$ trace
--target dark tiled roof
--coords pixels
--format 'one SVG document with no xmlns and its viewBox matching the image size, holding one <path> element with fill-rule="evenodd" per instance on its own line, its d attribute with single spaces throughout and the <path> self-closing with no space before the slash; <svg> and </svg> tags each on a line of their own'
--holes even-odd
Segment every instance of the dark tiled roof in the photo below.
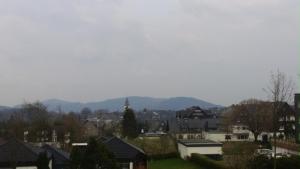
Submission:
<svg viewBox="0 0 300 169">
<path fill-rule="evenodd" d="M 18 163 L 35 162 L 37 159 L 39 154 L 44 151 L 40 148 L 29 145 L 15 139 L 8 139 L 7 142 L 1 145 L 0 146 L 0 163 L 3 162 L 3 163 L 11 161 L 15 161 Z"/>
<path fill-rule="evenodd" d="M 142 156 L 146 156 L 143 150 L 140 149 L 116 137 L 113 137 L 104 142 L 104 143 L 111 152 L 115 155 L 116 159 L 136 159 L 136 157 L 141 155 Z"/>
<path fill-rule="evenodd" d="M 51 154 L 53 158 L 53 163 L 54 161 L 55 165 L 68 164 L 70 161 L 70 157 L 69 153 L 65 152 L 54 147 L 49 145 L 44 145 L 42 148 L 46 151 Z"/>
</svg>

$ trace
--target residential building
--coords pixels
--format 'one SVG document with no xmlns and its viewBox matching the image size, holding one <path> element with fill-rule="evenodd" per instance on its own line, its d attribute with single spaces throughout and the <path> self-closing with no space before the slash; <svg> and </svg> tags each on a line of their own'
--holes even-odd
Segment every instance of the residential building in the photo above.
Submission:
<svg viewBox="0 0 300 169">
<path fill-rule="evenodd" d="M 32 144 L 23 142 L 13 138 L 6 140 L 4 140 L 0 145 L 0 168 L 8 168 L 25 169 L 23 168 L 30 169 L 37 169 L 37 161 L 41 153 L 46 153 L 47 157 L 49 160 L 49 169 L 68 169 L 70 163 L 69 154 L 61 150 L 57 149 L 52 146 L 48 145 L 44 145 L 43 147 L 33 146 Z"/>
<path fill-rule="evenodd" d="M 42 148 L 44 150 L 49 154 L 51 154 L 52 160 L 52 168 L 55 169 L 69 169 L 70 167 L 70 154 L 66 152 L 56 148 L 50 145 L 45 144 Z"/>
<path fill-rule="evenodd" d="M 286 139 L 295 138 L 296 128 L 296 112 L 293 106 L 291 106 L 288 104 L 289 103 L 283 102 L 281 106 L 280 105 L 281 109 L 279 112 L 278 117 L 279 131 Z"/>
<path fill-rule="evenodd" d="M 144 151 L 137 147 L 133 145 L 128 143 L 121 139 L 116 137 L 112 137 L 102 142 L 108 147 L 108 148 L 115 156 L 115 157 L 120 164 L 121 165 L 121 169 L 147 169 L 147 156 Z"/>
<path fill-rule="evenodd" d="M 121 167 L 121 169 L 147 169 L 147 156 L 144 151 L 133 145 L 128 143 L 121 139 L 114 136 L 108 138 L 102 137 L 98 140 L 101 142 L 107 147 L 109 151 L 113 153 L 117 161 Z M 74 143 L 72 147 L 76 147 L 80 148 L 80 151 L 85 152 L 85 147 L 89 144 L 85 143 Z"/>
<path fill-rule="evenodd" d="M 212 111 L 202 109 L 198 106 L 193 106 L 189 108 L 187 108 L 187 109 L 176 112 L 176 118 L 179 119 L 197 119 L 212 118 L 216 115 L 211 112 Z"/>
<path fill-rule="evenodd" d="M 30 169 L 37 169 L 37 161 L 39 157 L 40 154 L 44 152 L 43 148 L 35 147 L 15 139 L 10 139 L 3 143 L 0 147 L 0 168 L 14 168 L 19 169 L 23 168 Z M 50 154 L 47 154 L 47 158 L 50 160 L 49 163 L 49 168 L 52 169 L 52 165 L 51 164 L 52 162 Z"/>
<path fill-rule="evenodd" d="M 99 135 L 99 130 L 97 125 L 98 124 L 92 121 L 86 121 L 84 124 L 84 133 L 85 137 L 95 137 Z"/>
</svg>

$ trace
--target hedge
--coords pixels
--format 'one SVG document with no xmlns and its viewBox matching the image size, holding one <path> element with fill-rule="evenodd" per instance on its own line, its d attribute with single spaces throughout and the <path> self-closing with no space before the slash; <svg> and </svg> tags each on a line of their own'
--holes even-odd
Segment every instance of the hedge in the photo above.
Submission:
<svg viewBox="0 0 300 169">
<path fill-rule="evenodd" d="M 211 159 L 203 155 L 197 154 L 192 154 L 190 160 L 195 163 L 198 164 L 203 167 L 211 169 L 227 169 L 227 167 L 226 166 L 221 164 L 221 163 Z"/>
<path fill-rule="evenodd" d="M 150 155 L 149 154 L 148 159 L 152 160 L 165 159 L 171 158 L 175 158 L 179 157 L 178 153 L 174 153 L 176 152 L 172 153 L 160 154 Z"/>
<path fill-rule="evenodd" d="M 248 163 L 248 168 L 251 169 L 273 169 L 273 158 L 269 159 L 268 157 L 262 155 L 254 157 L 252 160 L 251 159 Z M 286 157 L 278 158 L 277 161 L 277 169 L 299 169 L 300 167 L 300 157 L 298 156 L 293 156 L 291 157 Z"/>
</svg>

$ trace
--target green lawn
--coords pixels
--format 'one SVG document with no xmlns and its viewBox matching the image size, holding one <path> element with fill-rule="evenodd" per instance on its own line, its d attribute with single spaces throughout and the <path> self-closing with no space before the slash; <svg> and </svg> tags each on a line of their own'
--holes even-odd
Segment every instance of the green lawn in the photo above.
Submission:
<svg viewBox="0 0 300 169">
<path fill-rule="evenodd" d="M 159 160 L 150 161 L 149 164 L 149 168 L 152 169 L 201 169 L 200 167 L 195 164 L 188 161 L 185 161 L 179 158 L 173 158 L 169 159 Z"/>
</svg>

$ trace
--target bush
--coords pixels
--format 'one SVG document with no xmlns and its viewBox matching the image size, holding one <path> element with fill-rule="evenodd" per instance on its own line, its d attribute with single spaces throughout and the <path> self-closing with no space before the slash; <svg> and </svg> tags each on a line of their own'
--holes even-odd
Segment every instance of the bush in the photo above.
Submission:
<svg viewBox="0 0 300 169">
<path fill-rule="evenodd" d="M 206 155 L 206 157 L 208 157 L 210 159 L 217 161 L 222 161 L 223 160 L 223 156 L 221 155 Z"/>
<path fill-rule="evenodd" d="M 223 144 L 224 160 L 228 168 L 235 169 L 246 169 L 247 167 L 248 161 L 252 159 L 254 153 L 257 148 L 258 147 L 256 143 L 250 142 L 228 142 L 230 143 L 225 143 Z"/>
<path fill-rule="evenodd" d="M 263 155 L 259 155 L 248 161 L 248 168 L 251 169 L 272 169 L 273 167 L 273 163 L 272 163 L 273 161 L 269 159 L 267 159 L 269 158 Z"/>
<path fill-rule="evenodd" d="M 260 155 L 262 156 L 257 156 L 251 160 L 249 161 L 248 165 L 249 169 L 273 169 L 273 159 L 268 159 L 267 157 Z M 277 161 L 277 169 L 299 169 L 300 167 L 300 157 L 298 156 L 291 156 L 293 157 L 288 157 L 278 158 Z"/>
<path fill-rule="evenodd" d="M 149 159 L 154 160 L 159 160 L 164 159 L 175 158 L 179 157 L 178 153 L 174 153 L 176 152 L 172 153 L 160 154 L 152 155 L 148 156 Z"/>
<path fill-rule="evenodd" d="M 211 169 L 227 169 L 227 167 L 219 162 L 216 161 L 211 159 L 206 156 L 198 154 L 192 154 L 190 159 L 191 161 L 196 163 L 202 166 L 203 167 Z"/>
<path fill-rule="evenodd" d="M 279 158 L 277 161 L 277 169 L 299 169 L 300 167 L 300 157 L 298 156 L 291 156 L 293 157 L 289 157 Z"/>
</svg>

